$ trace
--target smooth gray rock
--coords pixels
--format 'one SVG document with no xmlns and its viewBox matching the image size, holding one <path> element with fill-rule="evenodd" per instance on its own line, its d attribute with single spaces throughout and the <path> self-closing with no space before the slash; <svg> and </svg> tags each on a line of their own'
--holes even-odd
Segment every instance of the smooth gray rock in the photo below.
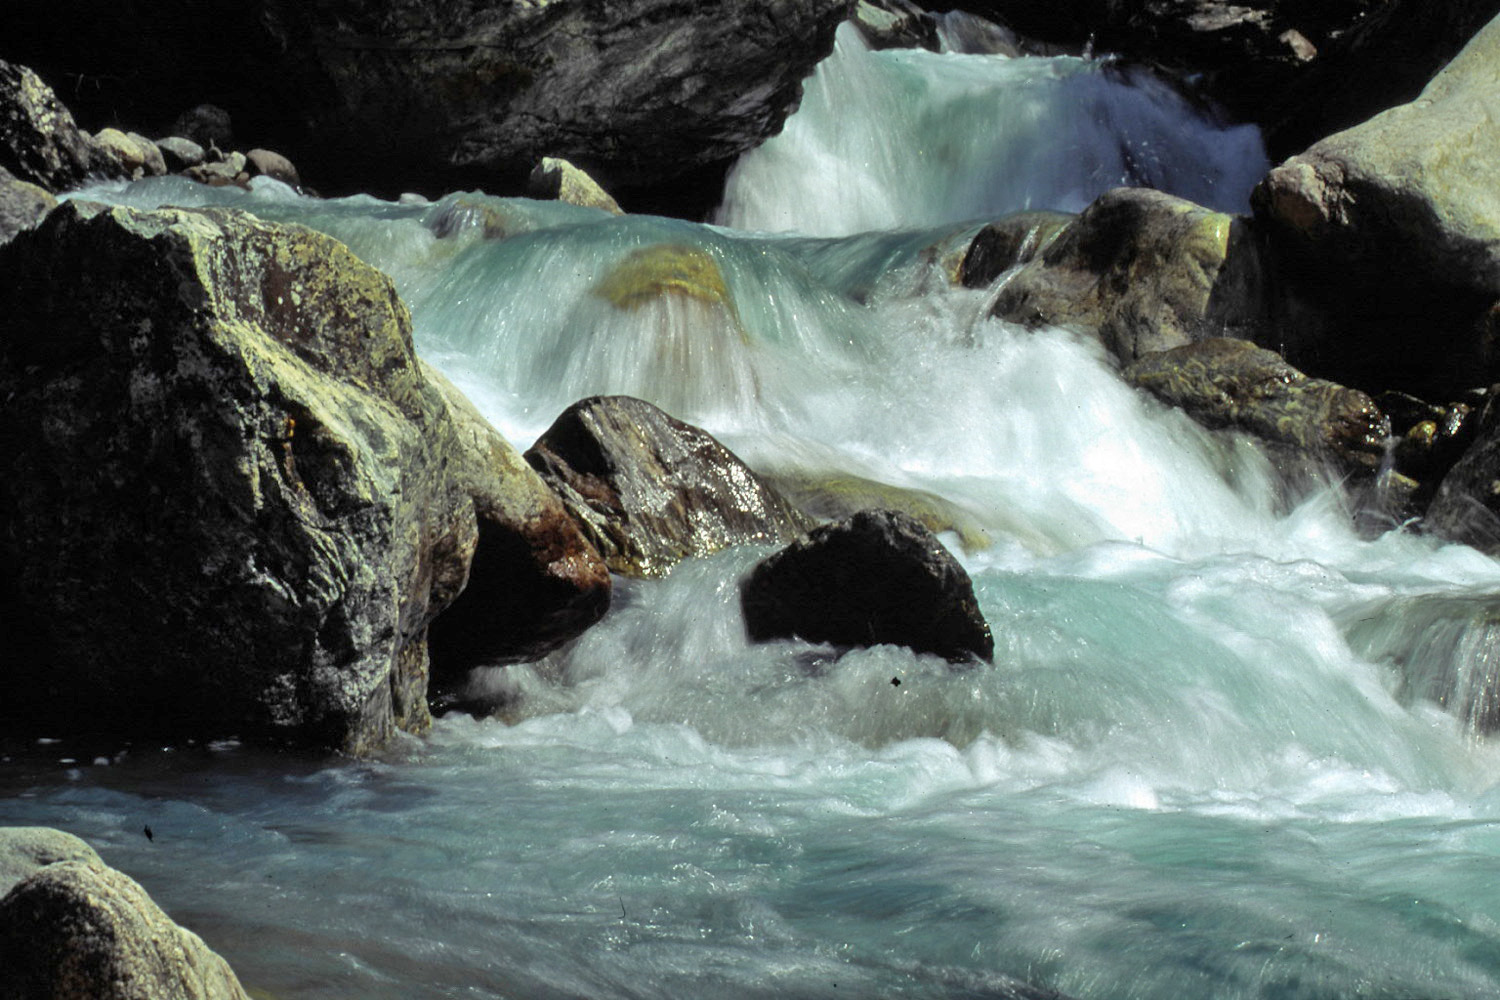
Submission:
<svg viewBox="0 0 1500 1000">
<path fill-rule="evenodd" d="M 75 861 L 97 865 L 103 864 L 95 850 L 82 839 L 63 831 L 45 827 L 0 827 L 0 897 L 5 896 L 12 887 L 48 865 L 64 861 Z"/>
<path fill-rule="evenodd" d="M 205 159 L 205 150 L 200 144 L 181 136 L 171 136 L 157 140 L 157 146 L 162 153 L 169 172 L 180 172 L 203 163 Z"/>
<path fill-rule="evenodd" d="M 17 179 L 4 168 L 0 166 L 0 245 L 6 243 L 18 233 L 37 224 L 57 203 L 57 199 L 40 186 Z"/>
</svg>

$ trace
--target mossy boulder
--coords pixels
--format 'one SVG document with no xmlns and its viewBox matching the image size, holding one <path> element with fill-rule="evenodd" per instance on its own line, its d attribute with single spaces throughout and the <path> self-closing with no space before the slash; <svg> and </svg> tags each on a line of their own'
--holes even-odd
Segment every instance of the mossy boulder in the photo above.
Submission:
<svg viewBox="0 0 1500 1000">
<path fill-rule="evenodd" d="M 62 191 L 80 184 L 96 167 L 94 148 L 88 136 L 78 128 L 70 112 L 36 73 L 29 68 L 0 60 L 0 166 L 18 178 L 53 192 Z"/>
<path fill-rule="evenodd" d="M 1098 337 L 1118 358 L 1127 363 L 1146 354 L 1184 345 L 1207 336 L 1253 330 L 1261 321 L 1263 294 L 1258 248 L 1244 221 L 1154 190 L 1121 188 L 1104 193 L 1070 224 L 1051 235 L 1044 248 L 1007 280 L 996 299 L 992 315 L 1029 326 L 1060 326 Z M 1021 230 L 1040 235 L 1057 224 L 1045 218 L 1034 223 L 1021 219 L 1009 240 L 1025 248 Z"/>
<path fill-rule="evenodd" d="M 1500 212 L 1500 98 L 1500 22 L 1499 18 L 1480 31 L 1417 98 L 1319 142 L 1271 171 L 1254 193 L 1254 206 L 1270 237 L 1286 287 L 1306 302 L 1307 321 L 1289 325 L 1283 334 L 1287 359 L 1311 373 L 1368 389 L 1402 389 L 1427 398 L 1449 398 L 1500 377 Z"/>
<path fill-rule="evenodd" d="M 651 404 L 628 396 L 586 398 L 568 408 L 526 453 L 526 459 L 556 491 L 613 571 L 630 577 L 662 576 L 683 558 L 706 555 L 737 544 L 785 542 L 795 537 L 813 523 L 707 432 L 671 417 Z"/>
<path fill-rule="evenodd" d="M 0 244 L 7 242 L 19 232 L 36 224 L 49 211 L 57 205 L 57 200 L 48 191 L 37 185 L 19 179 L 0 166 Z"/>
<path fill-rule="evenodd" d="M 1208 428 L 1240 430 L 1279 448 L 1332 464 L 1339 473 L 1374 473 L 1381 464 L 1390 430 L 1389 420 L 1365 393 L 1326 381 L 1308 378 L 1274 353 L 1239 339 L 1210 339 L 1140 358 L 1121 372 L 1126 381 L 1179 408 Z"/>
<path fill-rule="evenodd" d="M 528 181 L 528 192 L 534 198 L 556 200 L 583 207 L 595 208 L 616 215 L 624 214 L 619 205 L 592 176 L 568 160 L 554 157 L 544 157 L 533 170 Z"/>
<path fill-rule="evenodd" d="M 328 236 L 226 210 L 144 212 L 69 202 L 0 250 L 0 455 L 0 587 L 5 695 L 0 710 L 10 725 L 283 738 L 360 753 L 380 747 L 398 730 L 421 732 L 427 724 L 428 625 L 464 587 L 481 531 L 475 487 L 447 399 L 423 373 L 413 353 L 409 315 L 387 279 Z"/>
<path fill-rule="evenodd" d="M 657 244 L 633 251 L 616 264 L 592 290 L 595 295 L 621 310 L 635 310 L 668 296 L 684 298 L 723 307 L 734 315 L 734 304 L 719 265 L 711 254 L 697 247 L 672 244 Z"/>
<path fill-rule="evenodd" d="M 789 472 L 764 474 L 763 478 L 799 509 L 818 520 L 841 520 L 861 511 L 871 509 L 895 510 L 912 517 L 933 533 L 953 532 L 966 552 L 982 551 L 991 547 L 995 541 L 981 519 L 958 504 L 930 491 L 911 487 L 903 487 L 852 474 L 835 474 L 825 475 Z"/>
</svg>

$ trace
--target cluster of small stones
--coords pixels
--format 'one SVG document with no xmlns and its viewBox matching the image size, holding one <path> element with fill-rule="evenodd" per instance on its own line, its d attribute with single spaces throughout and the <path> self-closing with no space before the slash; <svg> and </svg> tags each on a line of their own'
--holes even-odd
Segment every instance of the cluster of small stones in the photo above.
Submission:
<svg viewBox="0 0 1500 1000">
<path fill-rule="evenodd" d="M 141 134 L 108 127 L 91 136 L 94 148 L 113 163 L 115 175 L 135 180 L 150 176 L 179 175 L 210 186 L 247 186 L 254 177 L 267 176 L 296 188 L 302 187 L 298 169 L 282 154 L 262 148 L 224 151 L 212 135 L 197 135 L 201 142 L 178 134 L 152 141 Z M 207 106 L 200 106 L 179 120 L 178 124 L 212 122 L 220 135 L 229 135 L 227 114 Z"/>
</svg>

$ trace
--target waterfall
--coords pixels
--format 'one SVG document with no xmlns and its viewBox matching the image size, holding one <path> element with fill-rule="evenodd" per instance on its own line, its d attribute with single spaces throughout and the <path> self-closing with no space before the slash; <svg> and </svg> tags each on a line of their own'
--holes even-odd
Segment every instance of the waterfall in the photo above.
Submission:
<svg viewBox="0 0 1500 1000">
<path fill-rule="evenodd" d="M 622 581 L 606 621 L 542 663 L 481 670 L 474 683 L 509 702 L 502 718 L 449 717 L 379 762 L 301 762 L 240 746 L 24 747 L 0 760 L 7 821 L 63 826 L 86 837 L 230 959 L 246 983 L 280 997 L 1007 997 L 1022 983 L 1086 998 L 1488 996 L 1500 989 L 1500 797 L 1492 788 L 1500 754 L 1396 671 L 1393 660 L 1459 644 L 1479 670 L 1478 625 L 1445 644 L 1407 641 L 1405 632 L 1467 613 L 1500 579 L 1493 559 L 1404 533 L 1360 539 L 1333 489 L 1287 499 L 1263 455 L 1246 439 L 1214 434 L 1125 386 L 1099 346 L 1061 330 L 1023 330 L 986 317 L 986 292 L 953 287 L 947 269 L 978 221 L 1023 207 L 1075 210 L 1115 184 L 1149 184 L 1233 210 L 1266 166 L 1254 131 L 1216 124 L 1162 82 L 1095 61 L 868 50 L 846 26 L 783 133 L 737 165 L 715 227 L 462 192 L 430 204 L 305 199 L 268 180 L 240 192 L 163 179 L 92 189 L 83 196 L 137 206 L 225 204 L 328 231 L 393 277 L 413 312 L 417 344 L 523 449 L 569 402 L 594 393 L 631 393 L 708 428 L 759 469 L 807 477 L 857 476 L 942 497 L 968 525 L 943 537 L 968 568 L 996 640 L 996 667 L 963 671 L 891 646 L 835 655 L 797 641 L 749 645 L 738 617 L 737 580 L 765 550 L 739 549 L 682 564 L 665 581 Z"/>
</svg>

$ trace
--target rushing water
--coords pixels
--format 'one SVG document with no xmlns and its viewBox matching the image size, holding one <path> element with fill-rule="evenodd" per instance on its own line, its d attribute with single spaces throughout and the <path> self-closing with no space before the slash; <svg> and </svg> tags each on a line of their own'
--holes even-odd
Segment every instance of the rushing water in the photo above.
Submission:
<svg viewBox="0 0 1500 1000">
<path fill-rule="evenodd" d="M 432 205 L 299 199 L 271 182 L 241 194 L 164 179 L 90 194 L 128 204 L 231 204 L 328 230 L 395 277 L 414 314 L 418 343 L 523 448 L 572 400 L 596 392 L 632 392 L 711 429 L 759 468 L 804 476 L 858 476 L 941 495 L 967 526 L 947 539 L 968 566 L 996 640 L 996 666 L 965 671 L 888 646 L 832 657 L 791 642 L 750 647 L 738 619 L 736 581 L 763 552 L 745 549 L 683 564 L 662 582 L 620 582 L 609 619 L 544 664 L 481 671 L 475 685 L 510 696 L 505 719 L 446 718 L 378 762 L 308 761 L 227 744 L 171 747 L 47 743 L 10 750 L 0 769 L 4 822 L 56 825 L 84 836 L 230 960 L 247 984 L 276 998 L 549 997 L 1007 997 L 1035 986 L 1082 998 L 1486 997 L 1500 992 L 1500 753 L 1397 676 L 1397 658 L 1441 658 L 1462 642 L 1418 642 L 1417 631 L 1500 583 L 1492 559 L 1403 533 L 1362 541 L 1334 490 L 1287 498 L 1253 446 L 1212 436 L 1122 385 L 1099 348 L 1061 331 L 1024 332 L 985 318 L 985 293 L 950 288 L 944 263 L 979 218 L 1014 207 L 1076 208 L 1101 188 L 1132 179 L 1233 206 L 1264 164 L 1242 131 L 1218 130 L 1155 85 L 1130 85 L 1088 62 L 865 51 L 847 34 L 783 136 L 743 161 L 726 200 L 724 223 L 804 234 L 775 236 L 467 194 Z M 599 289 L 654 246 L 713 266 L 724 292 L 617 305 Z M 1118 152 L 1158 150 L 1148 174 L 1119 173 Z M 1466 671 L 1488 662 L 1466 645 Z"/>
</svg>

